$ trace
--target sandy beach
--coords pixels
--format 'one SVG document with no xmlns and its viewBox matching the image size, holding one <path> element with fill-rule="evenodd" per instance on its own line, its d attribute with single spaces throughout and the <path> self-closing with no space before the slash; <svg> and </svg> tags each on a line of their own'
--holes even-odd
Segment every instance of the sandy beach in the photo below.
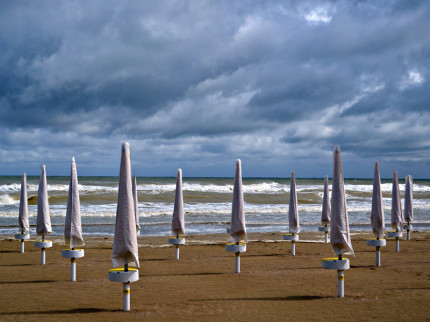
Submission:
<svg viewBox="0 0 430 322">
<path fill-rule="evenodd" d="M 336 271 L 323 269 L 321 265 L 321 258 L 334 257 L 329 244 L 323 244 L 323 235 L 319 233 L 300 233 L 301 241 L 296 244 L 296 257 L 290 255 L 291 243 L 282 240 L 282 233 L 249 234 L 248 251 L 241 256 L 241 274 L 234 274 L 235 254 L 226 252 L 224 245 L 228 240 L 228 234 L 187 236 L 187 244 L 181 248 L 180 260 L 174 260 L 174 248 L 167 244 L 168 237 L 139 237 L 140 279 L 131 285 L 131 312 L 122 312 L 122 284 L 108 281 L 107 272 L 112 268 L 111 257 L 112 237 L 86 237 L 85 257 L 77 260 L 77 282 L 70 282 L 70 261 L 62 258 L 61 251 L 64 247 L 63 236 L 51 236 L 54 246 L 46 252 L 46 266 L 40 265 L 40 250 L 33 247 L 33 242 L 26 242 L 25 254 L 19 254 L 19 244 L 11 235 L 0 238 L 0 321 L 116 320 L 182 321 L 199 320 L 273 321 L 288 320 L 308 321 L 313 320 L 395 321 L 414 320 L 430 320 L 430 232 L 414 232 L 411 241 L 401 240 L 399 253 L 395 253 L 395 243 L 393 239 L 388 240 L 381 254 L 382 267 L 375 267 L 375 248 L 367 246 L 365 241 L 371 234 L 357 233 L 352 235 L 352 241 L 356 256 L 348 256 L 352 268 L 345 272 L 345 298 L 337 298 L 337 284 Z"/>
</svg>

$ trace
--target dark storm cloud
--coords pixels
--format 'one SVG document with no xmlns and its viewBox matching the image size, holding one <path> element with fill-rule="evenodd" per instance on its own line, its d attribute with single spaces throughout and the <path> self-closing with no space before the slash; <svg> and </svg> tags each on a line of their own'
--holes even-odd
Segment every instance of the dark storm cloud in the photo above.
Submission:
<svg viewBox="0 0 430 322">
<path fill-rule="evenodd" d="M 295 1 L 189 1 L 147 1 L 137 2 L 93 1 L 60 2 L 39 1 L 35 2 L 2 2 L 0 7 L 0 130 L 2 167 L 6 173 L 15 173 L 28 164 L 51 161 L 58 173 L 73 153 L 87 168 L 88 174 L 115 174 L 119 143 L 124 140 L 131 140 L 136 169 L 146 175 L 166 175 L 163 166 L 173 171 L 180 164 L 186 164 L 193 172 L 188 175 L 225 175 L 221 168 L 240 156 L 253 172 L 248 175 L 288 175 L 294 166 L 298 176 L 323 176 L 330 167 L 332 146 L 340 144 L 355 167 L 350 175 L 367 176 L 366 168 L 372 166 L 374 159 L 386 160 L 388 167 L 414 171 L 420 176 L 428 176 L 429 146 L 430 58 L 430 3 L 417 1 Z M 102 167 L 94 164 L 98 159 L 104 160 Z"/>
</svg>

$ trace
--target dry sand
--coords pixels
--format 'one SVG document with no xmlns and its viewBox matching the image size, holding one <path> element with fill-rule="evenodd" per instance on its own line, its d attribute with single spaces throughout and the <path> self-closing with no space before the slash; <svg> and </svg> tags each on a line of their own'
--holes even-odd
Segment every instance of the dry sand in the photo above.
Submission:
<svg viewBox="0 0 430 322">
<path fill-rule="evenodd" d="M 413 233 L 411 241 L 401 240 L 400 252 L 396 254 L 394 240 L 388 240 L 381 254 L 382 267 L 375 268 L 375 248 L 366 246 L 365 239 L 371 236 L 363 233 L 352 236 L 356 257 L 348 256 L 352 268 L 345 272 L 345 298 L 337 298 L 337 271 L 322 269 L 321 258 L 334 257 L 329 244 L 322 243 L 322 233 L 304 233 L 300 235 L 301 241 L 296 244 L 296 256 L 290 256 L 291 244 L 287 241 L 282 241 L 282 233 L 249 234 L 248 251 L 241 256 L 241 274 L 234 274 L 235 262 L 234 254 L 225 251 L 224 243 L 228 241 L 228 235 L 202 235 L 188 236 L 186 245 L 181 248 L 180 260 L 174 260 L 174 248 L 167 245 L 167 237 L 139 237 L 140 280 L 131 284 L 131 312 L 122 312 L 122 284 L 108 281 L 107 272 L 112 266 L 110 258 L 113 238 L 96 237 L 86 238 L 85 257 L 77 260 L 77 282 L 70 282 L 70 261 L 61 257 L 63 238 L 59 236 L 51 237 L 55 245 L 46 252 L 46 266 L 40 265 L 40 250 L 33 247 L 33 241 L 27 242 L 25 254 L 19 254 L 19 243 L 10 236 L 3 236 L 0 242 L 0 321 L 116 320 L 184 321 L 197 320 L 273 321 L 290 320 L 305 321 L 314 320 L 393 321 L 412 320 L 421 321 L 430 319 L 430 232 Z"/>
</svg>

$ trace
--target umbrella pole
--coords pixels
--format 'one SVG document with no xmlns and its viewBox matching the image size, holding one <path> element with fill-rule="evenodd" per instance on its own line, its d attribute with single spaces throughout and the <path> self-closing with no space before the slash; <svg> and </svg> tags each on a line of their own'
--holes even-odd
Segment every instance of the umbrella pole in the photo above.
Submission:
<svg viewBox="0 0 430 322">
<path fill-rule="evenodd" d="M 325 235 L 325 243 L 328 243 L 328 233 L 326 230 Z"/>
<path fill-rule="evenodd" d="M 72 282 L 76 281 L 76 260 L 75 258 L 71 258 L 71 280 Z"/>
<path fill-rule="evenodd" d="M 130 310 L 130 282 L 127 282 L 123 283 L 123 311 L 126 312 Z M 124 265 L 124 272 L 128 272 L 128 263 L 127 263 L 125 264 Z"/>
<path fill-rule="evenodd" d="M 376 248 L 376 266 L 379 267 L 381 266 L 381 261 L 380 248 L 378 245 Z"/>
<path fill-rule="evenodd" d="M 399 237 L 396 236 L 396 252 L 400 252 L 400 248 Z M 396 231 L 397 232 L 398 232 L 397 228 Z"/>
<path fill-rule="evenodd" d="M 179 244 L 175 245 L 175 259 L 178 260 L 179 260 L 179 252 L 180 254 L 179 249 L 179 245 L 177 245 Z M 179 235 L 176 235 L 176 238 L 179 239 Z"/>
<path fill-rule="evenodd" d="M 20 249 L 20 253 L 24 253 L 24 239 L 21 239 Z M 25 234 L 24 233 L 23 229 L 22 231 L 21 229 L 21 235 Z"/>
<path fill-rule="evenodd" d="M 235 273 L 240 273 L 240 252 L 236 252 L 235 255 Z M 239 245 L 239 242 L 235 243 L 238 245 Z"/>
<path fill-rule="evenodd" d="M 344 270 L 339 270 L 337 271 L 338 279 L 338 297 L 343 298 L 344 296 Z M 339 259 L 341 262 L 342 258 L 342 255 L 339 255 Z"/>
<path fill-rule="evenodd" d="M 41 249 L 41 264 L 44 265 L 45 265 L 45 249 L 43 246 Z M 46 236 L 42 235 L 42 242 L 44 242 L 45 237 Z"/>
<path fill-rule="evenodd" d="M 292 240 L 291 250 L 292 256 L 295 256 L 295 242 L 296 241 Z"/>
<path fill-rule="evenodd" d="M 240 273 L 240 252 L 236 252 L 235 255 L 236 253 L 235 259 L 236 257 L 235 273 Z"/>
<path fill-rule="evenodd" d="M 130 311 L 130 282 L 125 282 L 127 283 L 123 283 L 123 311 L 125 312 Z"/>
<path fill-rule="evenodd" d="M 407 231 L 407 241 L 410 241 L 410 231 L 409 226 L 410 228 L 410 223 L 408 220 L 407 224 L 407 228 L 408 226 Z"/>
</svg>

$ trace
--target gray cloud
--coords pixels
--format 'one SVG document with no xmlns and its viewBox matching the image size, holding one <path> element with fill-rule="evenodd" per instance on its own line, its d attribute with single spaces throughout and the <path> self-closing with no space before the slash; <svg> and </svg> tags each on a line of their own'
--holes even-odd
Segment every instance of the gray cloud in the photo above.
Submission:
<svg viewBox="0 0 430 322">
<path fill-rule="evenodd" d="M 120 3 L 114 1 L 38 2 L 5 2 L 0 5 L 0 130 L 2 170 L 4 174 L 37 173 L 39 163 L 46 163 L 53 168 L 53 174 L 68 174 L 71 156 L 75 154 L 82 174 L 116 175 L 120 141 L 131 141 L 136 173 L 142 175 L 174 175 L 176 167 L 184 167 L 184 175 L 232 175 L 230 169 L 235 158 L 243 158 L 244 176 L 288 176 L 293 168 L 298 176 L 321 177 L 331 172 L 331 152 L 334 145 L 341 145 L 346 162 L 345 176 L 371 177 L 374 159 L 380 160 L 382 175 L 389 177 L 393 169 L 420 177 L 428 177 L 430 122 L 430 65 L 429 4 L 418 1 L 396 1 L 388 4 L 382 1 L 300 1 L 294 2 L 274 1 L 220 2 L 152 1 Z"/>
</svg>

